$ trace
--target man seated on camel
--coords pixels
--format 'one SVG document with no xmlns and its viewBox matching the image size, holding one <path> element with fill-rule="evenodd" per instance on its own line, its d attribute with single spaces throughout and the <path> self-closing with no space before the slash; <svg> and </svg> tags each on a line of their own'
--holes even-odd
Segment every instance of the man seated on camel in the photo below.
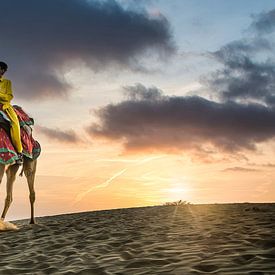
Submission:
<svg viewBox="0 0 275 275">
<path fill-rule="evenodd" d="M 11 83 L 11 81 L 7 79 L 3 78 L 3 76 L 7 70 L 8 68 L 7 64 L 3 62 L 0 61 L 0 104 L 2 104 L 2 109 L 8 116 L 11 122 L 11 126 L 10 131 L 12 142 L 14 146 L 17 151 L 18 156 L 18 160 L 15 162 L 20 165 L 23 163 L 23 155 L 22 153 L 23 149 L 21 141 L 20 128 L 19 120 L 18 119 L 17 115 L 12 106 L 10 103 L 13 98 Z"/>
</svg>

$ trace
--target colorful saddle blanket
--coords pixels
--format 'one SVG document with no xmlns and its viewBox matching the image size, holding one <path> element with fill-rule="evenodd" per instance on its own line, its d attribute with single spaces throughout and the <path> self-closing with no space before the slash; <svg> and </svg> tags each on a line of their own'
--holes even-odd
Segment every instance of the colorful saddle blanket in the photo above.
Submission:
<svg viewBox="0 0 275 275">
<path fill-rule="evenodd" d="M 31 126 L 34 125 L 34 120 L 28 116 L 28 115 L 20 106 L 12 105 L 18 117 L 20 125 L 21 138 L 23 149 L 23 155 L 31 159 L 37 159 L 41 153 L 41 149 L 40 145 L 37 141 L 33 139 L 32 134 L 32 130 Z M 5 164 L 10 164 L 14 162 L 14 161 L 18 159 L 17 153 L 11 141 L 10 134 L 10 121 L 8 117 L 2 109 L 2 104 L 0 104 L 0 163 Z"/>
</svg>

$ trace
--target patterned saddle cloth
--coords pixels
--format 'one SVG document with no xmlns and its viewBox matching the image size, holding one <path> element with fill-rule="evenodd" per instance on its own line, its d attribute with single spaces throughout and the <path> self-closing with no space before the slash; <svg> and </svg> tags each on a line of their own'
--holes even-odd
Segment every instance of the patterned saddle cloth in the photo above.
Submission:
<svg viewBox="0 0 275 275">
<path fill-rule="evenodd" d="M 41 147 L 39 143 L 32 137 L 32 127 L 34 124 L 34 120 L 28 116 L 28 115 L 21 107 L 17 105 L 12 105 L 18 117 L 20 125 L 21 139 L 22 144 L 23 148 L 23 155 L 31 159 L 37 159 L 41 152 Z M 0 104 L 0 163 L 5 164 L 10 164 L 17 160 L 18 158 L 16 150 L 13 145 L 11 141 L 10 132 L 10 119 L 2 109 L 2 104 Z"/>
</svg>

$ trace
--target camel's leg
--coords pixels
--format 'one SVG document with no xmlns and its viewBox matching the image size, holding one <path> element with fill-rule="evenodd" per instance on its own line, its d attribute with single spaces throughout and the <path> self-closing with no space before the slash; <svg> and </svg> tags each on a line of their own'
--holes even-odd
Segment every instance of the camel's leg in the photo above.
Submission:
<svg viewBox="0 0 275 275">
<path fill-rule="evenodd" d="M 5 170 L 5 165 L 4 164 L 0 164 L 0 184 L 2 181 Z"/>
<path fill-rule="evenodd" d="M 15 164 L 10 166 L 9 166 L 6 172 L 7 177 L 7 181 L 6 190 L 7 193 L 5 201 L 4 209 L 1 216 L 1 219 L 4 220 L 7 212 L 12 202 L 12 198 L 13 184 L 15 180 L 17 171 L 18 171 L 19 167 L 19 165 Z"/>
<path fill-rule="evenodd" d="M 0 164 L 0 183 L 1 183 L 5 170 L 5 165 L 4 164 Z"/>
<path fill-rule="evenodd" d="M 31 208 L 31 215 L 30 224 L 34 224 L 35 223 L 34 214 L 34 206 L 35 198 L 34 183 L 36 168 L 37 161 L 35 160 L 26 160 L 25 158 L 24 163 L 24 173 L 27 178 L 28 185 L 29 189 L 29 196 Z"/>
</svg>

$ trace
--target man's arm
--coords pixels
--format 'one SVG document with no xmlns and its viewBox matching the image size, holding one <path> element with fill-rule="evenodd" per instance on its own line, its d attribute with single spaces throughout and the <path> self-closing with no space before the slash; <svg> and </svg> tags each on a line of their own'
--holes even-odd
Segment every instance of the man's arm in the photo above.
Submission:
<svg viewBox="0 0 275 275">
<path fill-rule="evenodd" d="M 10 80 L 7 80 L 6 89 L 6 93 L 1 93 L 0 91 L 0 102 L 4 102 L 7 103 L 7 102 L 9 103 L 13 98 L 12 89 L 12 85 Z"/>
</svg>

